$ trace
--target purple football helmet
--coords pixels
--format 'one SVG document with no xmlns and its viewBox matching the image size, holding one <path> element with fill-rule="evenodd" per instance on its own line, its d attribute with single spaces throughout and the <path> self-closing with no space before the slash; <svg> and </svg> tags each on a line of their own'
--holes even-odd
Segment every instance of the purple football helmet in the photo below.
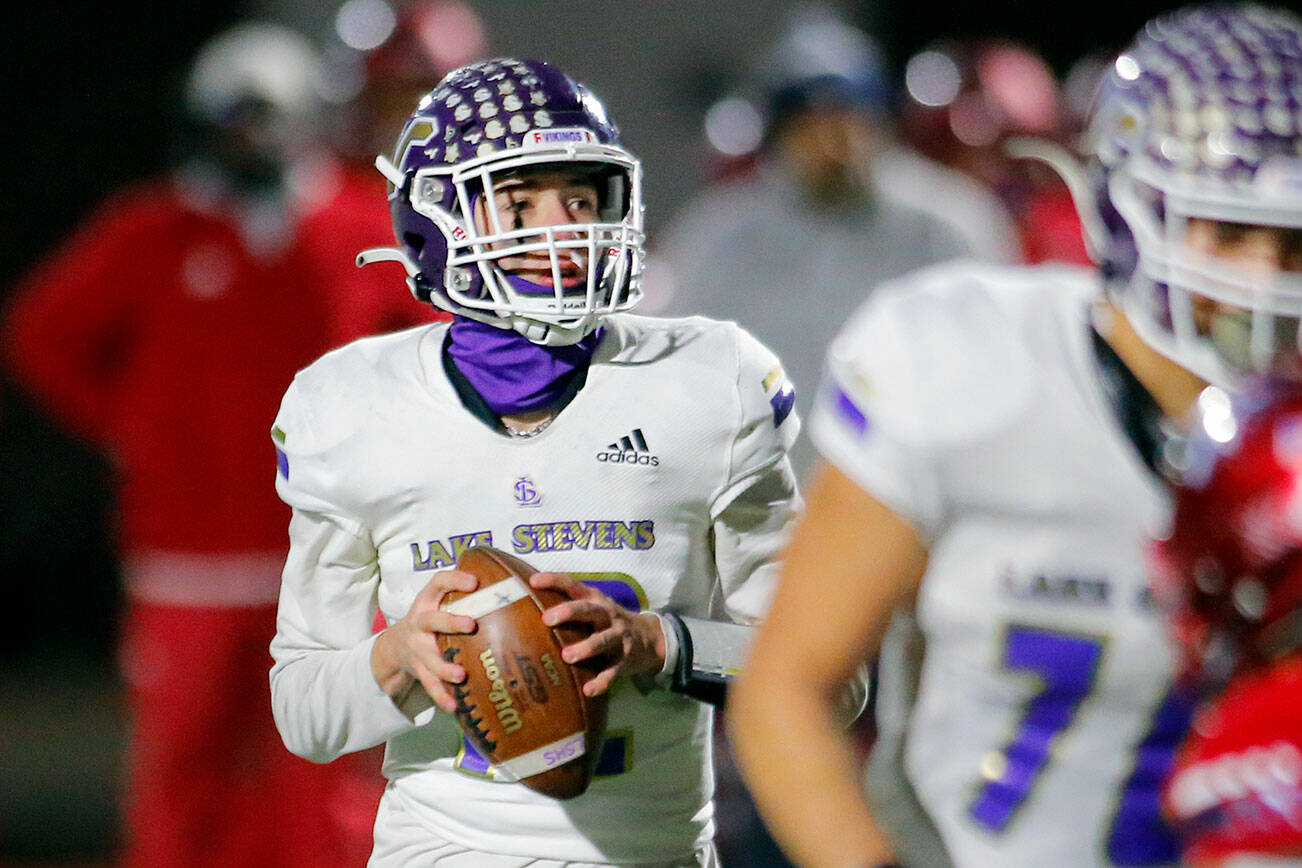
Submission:
<svg viewBox="0 0 1302 868">
<path fill-rule="evenodd" d="M 572 345 L 597 327 L 606 314 L 630 308 L 640 300 L 644 244 L 640 161 L 620 145 L 619 132 L 592 93 L 553 66 L 541 61 L 502 58 L 471 64 L 453 71 L 422 99 L 402 131 L 392 159 L 377 157 L 377 166 L 390 182 L 389 197 L 398 249 L 363 253 L 359 262 L 390 258 L 405 262 L 411 288 L 417 298 L 462 316 L 517 331 L 539 345 Z M 598 221 L 517 229 L 503 224 L 494 209 L 484 209 L 491 224 L 481 232 L 472 216 L 479 196 L 494 202 L 495 187 L 505 178 L 536 169 L 575 171 L 598 188 Z M 499 260 L 542 251 L 551 258 L 551 287 L 503 271 Z M 561 278 L 564 262 L 583 261 L 587 279 L 569 287 Z"/>
<path fill-rule="evenodd" d="M 1281 271 L 1272 277 L 1191 248 L 1187 235 L 1191 220 L 1302 229 L 1302 20 L 1291 13 L 1247 5 L 1194 7 L 1151 20 L 1114 63 L 1099 87 L 1087 135 L 1088 175 L 1074 186 L 1093 253 L 1099 259 L 1112 296 L 1144 339 L 1161 352 L 1209 381 L 1231 384 L 1248 372 L 1298 377 L 1302 313 L 1302 274 Z"/>
</svg>

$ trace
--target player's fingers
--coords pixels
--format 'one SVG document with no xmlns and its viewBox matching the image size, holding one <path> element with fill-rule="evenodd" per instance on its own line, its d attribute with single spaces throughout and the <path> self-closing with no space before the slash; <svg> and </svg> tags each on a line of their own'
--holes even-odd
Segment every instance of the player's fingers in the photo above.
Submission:
<svg viewBox="0 0 1302 868">
<path fill-rule="evenodd" d="M 449 684 L 459 683 L 464 677 L 464 671 L 452 664 L 445 663 L 440 668 L 445 674 L 458 680 L 449 682 L 441 678 L 433 670 L 431 666 L 426 665 L 422 662 L 418 662 L 412 666 L 417 679 L 431 699 L 441 710 L 451 713 L 456 711 L 458 704 L 456 699 L 449 690 Z M 460 670 L 459 678 L 456 670 Z"/>
<path fill-rule="evenodd" d="M 436 679 L 427 681 L 422 679 L 421 683 L 435 705 L 444 712 L 455 713 L 458 707 L 458 703 L 455 697 L 449 692 L 445 686 Z"/>
<path fill-rule="evenodd" d="M 409 670 L 418 677 L 427 677 L 458 684 L 466 678 L 466 672 L 459 659 L 460 653 L 458 649 L 441 650 L 431 634 L 423 634 L 412 642 Z"/>
<path fill-rule="evenodd" d="M 466 671 L 454 658 L 445 654 L 432 660 L 427 667 L 432 674 L 441 681 L 453 684 L 460 684 L 466 680 Z"/>
<path fill-rule="evenodd" d="M 585 696 L 594 697 L 608 690 L 618 673 L 618 667 L 613 666 L 604 670 L 584 684 L 582 689 Z"/>
<path fill-rule="evenodd" d="M 436 572 L 420 593 L 424 596 L 437 602 L 448 592 L 453 590 L 468 593 L 477 589 L 478 581 L 474 575 L 468 572 L 454 569 Z"/>
<path fill-rule="evenodd" d="M 416 624 L 423 632 L 433 632 L 449 634 L 464 634 L 473 633 L 477 627 L 475 620 L 469 616 L 453 614 L 440 609 L 426 609 L 416 614 Z"/>
<path fill-rule="evenodd" d="M 549 626 L 554 626 L 570 621 L 576 621 L 592 624 L 595 629 L 606 629 L 614 620 L 609 609 L 601 599 L 589 599 L 587 600 L 574 600 L 550 608 L 543 613 L 543 622 Z"/>
<path fill-rule="evenodd" d="M 534 588 L 550 588 L 560 591 L 570 597 L 576 599 L 586 596 L 590 589 L 567 574 L 552 572 L 540 572 L 530 577 L 529 584 Z"/>
<path fill-rule="evenodd" d="M 624 652 L 624 645 L 620 631 L 613 628 L 595 632 L 591 635 L 580 641 L 567 646 L 562 650 L 562 659 L 569 664 L 588 659 L 603 654 L 614 654 L 617 660 L 622 657 Z"/>
<path fill-rule="evenodd" d="M 567 601 L 552 606 L 543 611 L 541 617 L 544 624 L 548 626 L 555 626 L 580 619 L 578 604 L 573 601 Z"/>
</svg>

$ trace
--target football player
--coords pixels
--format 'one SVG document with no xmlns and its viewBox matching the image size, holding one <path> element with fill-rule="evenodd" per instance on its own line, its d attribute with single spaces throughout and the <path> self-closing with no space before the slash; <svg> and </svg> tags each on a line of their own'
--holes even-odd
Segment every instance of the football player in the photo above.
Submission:
<svg viewBox="0 0 1302 868">
<path fill-rule="evenodd" d="M 1159 786 L 1186 724 L 1191 699 L 1172 685 L 1172 656 L 1146 581 L 1142 539 L 1168 516 L 1161 467 L 1165 428 L 1183 421 L 1208 380 L 1231 380 L 1244 371 L 1297 372 L 1302 229 L 1302 22 L 1290 13 L 1246 6 L 1191 8 L 1156 18 L 1113 63 L 1093 110 L 1088 164 L 1070 179 L 1100 270 L 1052 266 L 1001 268 L 969 263 L 939 266 L 878 289 L 829 349 L 827 381 L 811 415 L 812 437 L 826 460 L 811 484 L 807 513 L 788 548 L 777 596 L 731 702 L 739 760 L 777 837 L 801 865 L 1099 866 L 1169 864 L 1178 852 L 1158 813 Z M 862 780 L 845 733 L 833 723 L 830 698 L 861 660 L 880 654 L 879 739 Z"/>
<path fill-rule="evenodd" d="M 1267 383 L 1234 398 L 1210 390 L 1199 402 L 1199 416 L 1181 463 L 1171 530 L 1155 546 L 1154 586 L 1158 599 L 1168 607 L 1174 632 L 1184 653 L 1184 672 L 1208 701 L 1199 710 L 1164 794 L 1164 807 L 1183 836 L 1184 863 L 1191 866 L 1295 866 L 1302 863 L 1302 508 L 1302 389 Z"/>
<path fill-rule="evenodd" d="M 799 504 L 786 451 L 797 431 L 792 392 L 775 357 L 735 325 L 700 319 L 651 319 L 626 313 L 639 301 L 644 245 L 641 167 L 592 93 L 546 62 L 501 58 L 456 69 L 418 103 L 390 158 L 376 159 L 387 180 L 398 247 L 363 253 L 362 262 L 394 258 L 406 265 L 414 295 L 454 314 L 453 322 L 358 341 L 328 354 L 294 378 L 272 431 L 279 453 L 278 492 L 293 508 L 271 678 L 276 721 L 290 750 L 319 762 L 387 741 L 387 785 L 375 826 L 373 865 L 715 865 L 709 747 L 713 708 L 693 697 L 718 698 L 724 675 L 737 667 L 748 627 L 709 620 L 712 612 L 753 622 L 767 605 L 777 550 Z M 572 597 L 545 614 L 549 623 L 575 619 L 593 624 L 593 636 L 566 649 L 567 661 L 609 655 L 613 663 L 584 685 L 587 694 L 610 693 L 609 722 L 594 781 L 583 796 L 559 803 L 508 780 L 462 739 L 449 690 L 466 672 L 439 656 L 433 634 L 471 631 L 474 621 L 439 610 L 444 592 L 473 588 L 473 576 L 450 569 L 466 546 L 495 544 L 548 572 L 532 578 Z M 389 627 L 372 637 L 376 607 Z"/>
</svg>

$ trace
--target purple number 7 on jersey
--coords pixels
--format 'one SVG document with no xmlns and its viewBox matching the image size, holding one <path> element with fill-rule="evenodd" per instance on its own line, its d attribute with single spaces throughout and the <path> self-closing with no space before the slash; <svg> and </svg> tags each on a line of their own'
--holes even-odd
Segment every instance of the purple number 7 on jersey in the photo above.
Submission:
<svg viewBox="0 0 1302 868">
<path fill-rule="evenodd" d="M 1028 795 L 1048 761 L 1053 740 L 1070 725 L 1082 700 L 1088 695 L 1093 685 L 1102 651 L 1102 642 L 1098 637 L 1052 631 L 1011 624 L 1007 631 L 1002 664 L 1006 669 L 1033 673 L 1040 677 L 1044 688 L 1029 701 L 1015 738 L 1002 752 L 1002 768 L 995 769 L 996 775 L 983 784 L 969 810 L 972 817 L 991 831 L 1003 831 Z"/>
<path fill-rule="evenodd" d="M 1053 740 L 1070 726 L 1081 703 L 1094 687 L 1103 648 L 1103 638 L 1011 624 L 1007 630 L 1002 664 L 1008 670 L 1038 674 L 1044 687 L 1030 699 L 1016 736 L 1001 754 L 1005 762 L 997 775 L 982 784 L 968 812 L 974 820 L 993 832 L 1004 832 L 1050 759 Z M 1160 819 L 1159 790 L 1192 714 L 1193 699 L 1186 691 L 1173 687 L 1157 708 L 1150 729 L 1136 748 L 1133 770 L 1122 789 L 1108 836 L 1107 854 L 1112 865 L 1139 866 L 1173 863 L 1178 852 L 1171 834 Z"/>
</svg>

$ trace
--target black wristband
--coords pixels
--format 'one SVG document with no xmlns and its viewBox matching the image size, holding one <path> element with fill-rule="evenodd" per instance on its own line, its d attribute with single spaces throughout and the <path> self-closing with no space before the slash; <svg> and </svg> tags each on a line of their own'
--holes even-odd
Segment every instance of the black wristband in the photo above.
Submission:
<svg viewBox="0 0 1302 868">
<path fill-rule="evenodd" d="M 727 679 L 721 676 L 716 677 L 693 672 L 692 636 L 681 619 L 673 613 L 662 612 L 665 621 L 670 624 L 678 641 L 678 657 L 672 673 L 669 690 L 717 707 L 723 707 L 726 695 Z"/>
</svg>

